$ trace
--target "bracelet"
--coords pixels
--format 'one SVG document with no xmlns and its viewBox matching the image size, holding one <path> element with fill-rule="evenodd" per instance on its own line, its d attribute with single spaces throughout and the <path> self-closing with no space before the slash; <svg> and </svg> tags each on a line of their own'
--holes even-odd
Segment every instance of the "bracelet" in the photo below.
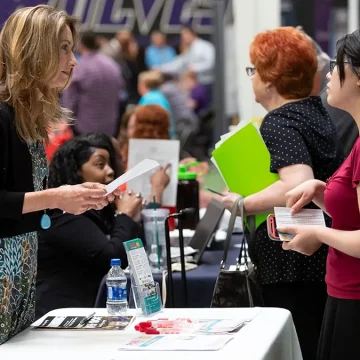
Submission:
<svg viewBox="0 0 360 360">
<path fill-rule="evenodd" d="M 120 211 L 115 211 L 114 216 L 115 217 L 119 216 L 120 215 L 124 215 L 124 213 Z"/>
</svg>

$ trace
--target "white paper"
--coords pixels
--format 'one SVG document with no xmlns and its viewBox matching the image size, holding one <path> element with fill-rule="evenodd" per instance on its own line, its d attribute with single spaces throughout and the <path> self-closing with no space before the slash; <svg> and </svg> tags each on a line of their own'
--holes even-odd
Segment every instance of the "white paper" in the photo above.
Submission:
<svg viewBox="0 0 360 360">
<path fill-rule="evenodd" d="M 323 212 L 319 209 L 302 209 L 297 213 L 293 215 L 290 212 L 290 208 L 284 207 L 274 207 L 275 214 L 277 227 L 288 226 L 311 225 L 326 226 Z"/>
<path fill-rule="evenodd" d="M 178 140 L 140 139 L 130 139 L 129 143 L 128 160 L 129 167 L 133 166 L 144 159 L 150 156 L 162 166 L 169 164 L 172 164 L 168 170 L 170 181 L 163 194 L 162 201 L 162 205 L 167 206 L 176 206 L 178 177 L 178 170 L 180 151 L 180 143 Z M 150 177 L 156 171 L 152 171 L 146 176 L 139 178 L 135 178 L 128 182 L 128 188 L 141 193 L 145 199 L 149 200 L 151 193 L 151 186 Z"/>
<path fill-rule="evenodd" d="M 146 158 L 142 161 L 132 166 L 127 172 L 120 176 L 109 184 L 104 187 L 107 192 L 106 196 L 107 195 L 112 192 L 116 189 L 123 184 L 128 182 L 133 179 L 137 178 L 146 173 L 159 167 L 161 165 L 157 161 Z M 139 192 L 141 192 L 137 189 L 133 189 Z"/>
<path fill-rule="evenodd" d="M 297 213 L 293 215 L 290 212 L 291 209 L 286 207 L 275 207 L 274 209 L 276 221 L 276 226 L 279 227 L 296 226 L 311 225 L 322 226 L 326 226 L 325 221 L 324 215 L 321 209 L 302 209 Z M 294 236 L 290 234 L 279 233 L 279 238 L 283 241 L 287 241 L 291 240 Z"/>
<path fill-rule="evenodd" d="M 194 254 L 198 252 L 198 250 L 193 248 L 189 246 L 185 246 L 184 249 L 184 256 L 189 256 Z M 176 258 L 180 257 L 180 247 L 171 247 L 171 258 Z"/>
<path fill-rule="evenodd" d="M 230 334 L 231 332 L 235 332 L 239 330 L 244 326 L 252 321 L 260 312 L 260 309 L 257 314 L 253 314 L 250 316 L 239 319 L 220 319 L 204 320 L 200 320 L 199 325 L 199 329 L 195 331 L 198 334 L 214 334 L 221 335 Z"/>
<path fill-rule="evenodd" d="M 154 281 L 152 273 L 146 253 L 144 247 L 139 248 L 127 251 L 127 255 L 130 267 L 131 267 L 135 283 L 136 286 L 140 286 L 149 283 L 153 283 Z"/>
<path fill-rule="evenodd" d="M 226 187 L 228 188 L 228 184 L 227 186 L 226 180 L 222 174 L 218 165 L 214 157 L 211 157 L 210 161 L 211 159 L 211 161 L 214 165 L 218 171 L 218 172 L 221 176 Z"/>
<path fill-rule="evenodd" d="M 190 334 L 188 335 L 185 334 L 181 335 L 141 335 L 133 339 L 129 342 L 119 347 L 119 350 L 152 351 L 214 351 L 222 349 L 227 343 L 233 339 L 233 337 L 228 335 L 194 335 Z"/>
</svg>

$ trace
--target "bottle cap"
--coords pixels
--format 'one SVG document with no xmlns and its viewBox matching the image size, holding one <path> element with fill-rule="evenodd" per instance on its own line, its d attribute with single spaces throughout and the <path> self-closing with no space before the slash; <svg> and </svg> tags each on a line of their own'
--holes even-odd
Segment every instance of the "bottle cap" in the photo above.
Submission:
<svg viewBox="0 0 360 360">
<path fill-rule="evenodd" d="M 187 171 L 188 164 L 184 165 L 179 165 L 178 175 L 178 179 L 181 180 L 196 180 L 197 178 L 197 174 L 198 173 L 194 172 Z"/>
<path fill-rule="evenodd" d="M 121 266 L 121 260 L 119 259 L 111 259 L 111 266 Z"/>
<path fill-rule="evenodd" d="M 152 327 L 152 325 L 151 321 L 146 321 L 144 322 L 140 322 L 139 325 L 140 328 L 145 329 L 151 327 Z"/>
<path fill-rule="evenodd" d="M 160 334 L 160 333 L 156 328 L 150 327 L 151 328 L 147 328 L 145 332 L 147 334 L 152 334 L 150 335 Z"/>
</svg>

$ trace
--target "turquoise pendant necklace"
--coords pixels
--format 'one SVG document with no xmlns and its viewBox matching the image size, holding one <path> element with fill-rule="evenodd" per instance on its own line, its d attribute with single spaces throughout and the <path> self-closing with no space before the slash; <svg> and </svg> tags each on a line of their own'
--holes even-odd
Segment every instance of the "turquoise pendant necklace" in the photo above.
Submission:
<svg viewBox="0 0 360 360">
<path fill-rule="evenodd" d="M 50 228 L 51 226 L 51 220 L 48 214 L 46 214 L 46 210 L 44 210 L 44 214 L 41 216 L 40 225 L 42 229 L 46 230 Z"/>
<path fill-rule="evenodd" d="M 45 230 L 49 229 L 51 226 L 51 220 L 49 216 L 46 212 L 46 209 L 44 209 L 44 214 L 41 216 L 40 223 L 41 228 Z M 45 189 L 49 188 L 48 187 L 48 184 L 49 170 L 47 166 L 46 170 L 45 183 Z"/>
</svg>

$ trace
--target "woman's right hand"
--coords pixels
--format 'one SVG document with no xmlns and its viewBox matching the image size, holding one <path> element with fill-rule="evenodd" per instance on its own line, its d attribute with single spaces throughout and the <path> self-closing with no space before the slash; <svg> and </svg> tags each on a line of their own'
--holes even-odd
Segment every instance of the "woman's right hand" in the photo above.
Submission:
<svg viewBox="0 0 360 360">
<path fill-rule="evenodd" d="M 316 194 L 317 190 L 318 190 L 322 183 L 321 181 L 315 179 L 311 179 L 304 182 L 298 186 L 286 193 L 285 198 L 286 196 L 286 206 L 291 208 L 291 213 L 294 214 L 301 210 L 305 206 L 311 202 L 314 198 Z"/>
<path fill-rule="evenodd" d="M 141 216 L 141 211 L 143 208 L 143 199 L 140 194 L 135 194 L 134 192 L 130 191 L 126 191 L 119 197 L 121 198 L 116 199 L 115 202 L 116 210 L 128 216 L 135 221 L 139 221 Z"/>
<path fill-rule="evenodd" d="M 108 204 L 108 200 L 105 196 L 106 192 L 104 185 L 99 183 L 91 183 L 87 182 L 82 184 L 74 185 L 69 185 L 61 186 L 53 190 L 55 191 L 55 207 L 64 211 L 68 213 L 77 215 L 82 213 L 88 210 L 93 209 L 100 210 Z"/>
</svg>

